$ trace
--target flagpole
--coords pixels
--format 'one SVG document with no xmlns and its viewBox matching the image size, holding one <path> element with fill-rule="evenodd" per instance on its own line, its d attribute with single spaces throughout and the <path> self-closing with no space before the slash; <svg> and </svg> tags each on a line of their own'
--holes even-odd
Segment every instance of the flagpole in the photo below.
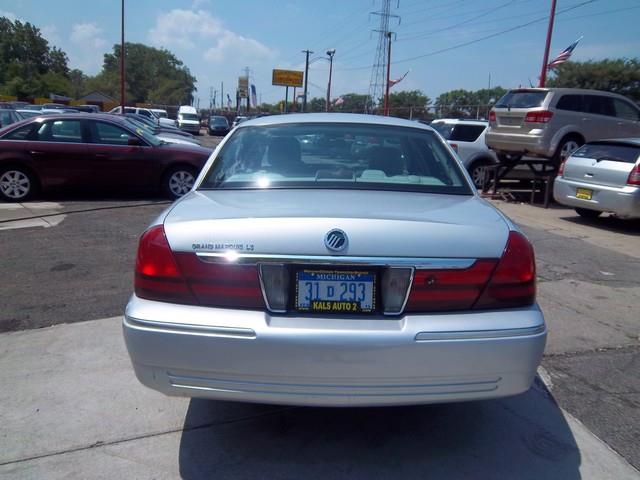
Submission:
<svg viewBox="0 0 640 480">
<path fill-rule="evenodd" d="M 543 61 L 539 84 L 539 87 L 544 88 L 546 83 L 547 68 L 550 46 L 552 35 L 554 23 L 556 6 L 556 0 L 552 0 L 551 9 L 547 33 L 546 42 Z"/>
</svg>

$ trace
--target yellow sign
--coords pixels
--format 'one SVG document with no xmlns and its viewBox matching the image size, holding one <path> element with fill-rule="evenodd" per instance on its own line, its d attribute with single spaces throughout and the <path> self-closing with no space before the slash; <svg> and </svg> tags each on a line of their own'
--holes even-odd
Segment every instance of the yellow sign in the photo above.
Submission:
<svg viewBox="0 0 640 480">
<path fill-rule="evenodd" d="M 273 69 L 272 78 L 272 84 L 280 86 L 301 87 L 303 86 L 303 80 L 304 72 L 300 71 Z"/>
<path fill-rule="evenodd" d="M 246 76 L 240 76 L 238 79 L 238 94 L 239 98 L 248 98 L 249 86 L 249 78 Z"/>
</svg>

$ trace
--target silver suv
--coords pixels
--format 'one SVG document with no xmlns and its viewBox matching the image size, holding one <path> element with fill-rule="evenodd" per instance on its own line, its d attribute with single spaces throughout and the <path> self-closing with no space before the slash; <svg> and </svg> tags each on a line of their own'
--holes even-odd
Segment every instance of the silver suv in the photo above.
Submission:
<svg viewBox="0 0 640 480">
<path fill-rule="evenodd" d="M 496 103 L 489 114 L 489 129 L 486 135 L 486 144 L 498 154 L 498 158 L 503 162 L 514 161 L 525 155 L 551 158 L 557 164 L 585 142 L 601 139 L 640 137 L 640 108 L 624 96 L 602 91 L 564 88 L 531 88 L 511 90 Z"/>
</svg>

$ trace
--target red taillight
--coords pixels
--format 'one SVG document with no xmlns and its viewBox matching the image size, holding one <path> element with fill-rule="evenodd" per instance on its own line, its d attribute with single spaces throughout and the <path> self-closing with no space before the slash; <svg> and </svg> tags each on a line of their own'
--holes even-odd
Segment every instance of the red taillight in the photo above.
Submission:
<svg viewBox="0 0 640 480">
<path fill-rule="evenodd" d="M 560 164 L 556 175 L 561 178 L 564 174 L 565 165 L 567 160 L 565 157 L 564 161 L 563 159 Z"/>
<path fill-rule="evenodd" d="M 263 297 L 260 285 L 257 265 L 244 265 L 232 263 L 210 263 L 199 258 L 192 252 L 176 252 L 175 257 L 180 269 L 183 273 L 187 283 L 200 304 L 210 306 L 236 308 L 265 308 Z"/>
<path fill-rule="evenodd" d="M 450 143 L 451 148 L 457 153 L 458 151 L 458 145 L 453 143 Z"/>
<path fill-rule="evenodd" d="M 489 122 L 493 122 L 494 124 L 496 121 L 496 112 L 492 110 L 492 111 L 489 112 Z"/>
<path fill-rule="evenodd" d="M 507 308 L 531 305 L 535 301 L 536 287 L 536 274 L 534 253 L 531 244 L 520 232 L 510 231 L 507 244 L 503 254 L 493 274 L 489 283 L 474 308 Z"/>
<path fill-rule="evenodd" d="M 524 121 L 527 123 L 548 123 L 553 116 L 553 112 L 549 111 L 533 111 L 526 114 Z"/>
<path fill-rule="evenodd" d="M 176 263 L 165 235 L 163 225 L 157 225 L 144 232 L 140 238 L 136 261 L 134 287 L 136 295 L 141 298 L 168 302 L 192 304 L 197 303 L 180 272 Z"/>
<path fill-rule="evenodd" d="M 484 288 L 495 267 L 497 260 L 478 260 L 469 268 L 462 270 L 416 270 L 405 311 L 411 312 L 453 310 L 463 310 L 471 308 Z"/>
<path fill-rule="evenodd" d="M 630 185 L 640 185 L 640 164 L 636 164 L 630 173 L 627 180 L 627 184 Z"/>
</svg>

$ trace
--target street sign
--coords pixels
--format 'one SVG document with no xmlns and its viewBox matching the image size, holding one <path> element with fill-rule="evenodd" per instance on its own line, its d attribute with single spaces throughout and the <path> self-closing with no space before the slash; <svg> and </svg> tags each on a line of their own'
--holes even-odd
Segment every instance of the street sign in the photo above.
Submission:
<svg viewBox="0 0 640 480">
<path fill-rule="evenodd" d="M 304 72 L 300 71 L 273 69 L 272 78 L 272 85 L 295 87 L 303 87 L 303 80 Z"/>
<path fill-rule="evenodd" d="M 240 76 L 238 79 L 238 94 L 239 98 L 248 98 L 248 93 L 249 89 L 248 82 L 249 80 L 247 76 Z"/>
</svg>

